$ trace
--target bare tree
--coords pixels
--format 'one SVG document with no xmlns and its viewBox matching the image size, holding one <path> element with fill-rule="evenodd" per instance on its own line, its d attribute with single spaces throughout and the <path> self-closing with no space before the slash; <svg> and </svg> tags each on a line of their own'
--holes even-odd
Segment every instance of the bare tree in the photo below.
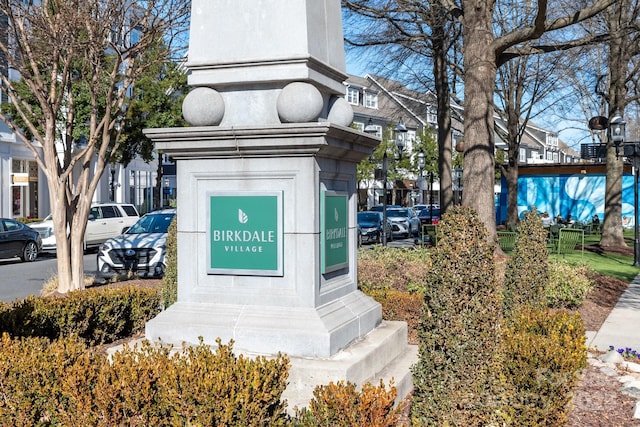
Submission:
<svg viewBox="0 0 640 427">
<path fill-rule="evenodd" d="M 508 197 L 507 210 L 507 224 L 514 224 L 518 223 L 518 199 L 519 151 L 522 138 L 529 122 L 545 109 L 544 100 L 550 98 L 556 86 L 557 78 L 553 71 L 558 62 L 547 57 L 535 56 L 536 57 L 522 56 L 511 60 L 498 69 L 497 90 L 498 97 L 501 104 L 500 113 L 506 125 L 506 131 L 503 137 L 507 144 L 507 150 L 506 163 L 500 163 L 499 166 L 506 180 Z"/>
<path fill-rule="evenodd" d="M 489 231 L 489 239 L 495 238 L 495 221 L 493 184 L 494 168 L 494 141 L 493 97 L 497 72 L 497 68 L 514 57 L 558 49 L 526 46 L 524 43 L 538 38 L 547 32 L 563 29 L 594 16 L 611 5 L 615 0 L 596 0 L 591 6 L 569 10 L 548 10 L 548 0 L 539 0 L 533 4 L 536 11 L 532 16 L 521 21 L 513 20 L 511 29 L 506 29 L 497 36 L 494 32 L 494 14 L 497 2 L 482 0 L 462 0 L 461 19 L 463 23 L 463 45 L 465 85 L 464 103 L 465 107 L 465 143 L 463 204 L 474 208 Z M 451 3 L 451 10 L 456 11 L 461 6 Z M 562 46 L 569 46 L 572 41 L 565 41 Z"/>
<path fill-rule="evenodd" d="M 548 0 L 528 1 L 529 8 L 535 13 L 513 18 L 510 28 L 503 28 L 496 32 L 495 21 L 496 9 L 500 7 L 506 9 L 512 6 L 512 2 L 498 2 L 494 0 L 441 0 L 439 4 L 447 17 L 459 21 L 462 27 L 462 51 L 463 61 L 461 71 L 464 78 L 464 133 L 465 143 L 463 204 L 474 208 L 489 232 L 488 239 L 493 241 L 495 234 L 494 183 L 495 163 L 494 106 L 493 99 L 498 68 L 511 59 L 521 56 L 548 52 L 601 41 L 598 35 L 578 40 L 571 37 L 571 31 L 566 31 L 561 43 L 536 46 L 526 43 L 538 39 L 544 34 L 564 29 L 591 18 L 609 7 L 616 0 L 595 0 L 588 5 L 553 3 L 551 10 Z M 365 17 L 387 15 L 389 22 L 381 36 L 387 35 L 385 39 L 378 40 L 377 44 L 388 43 L 409 46 L 417 52 L 432 35 L 433 27 L 424 28 L 421 34 L 411 32 L 408 39 L 399 28 L 401 24 L 415 18 L 402 12 L 409 10 L 421 10 L 426 3 L 418 0 L 406 0 L 394 2 L 363 1 L 366 7 Z M 429 21 L 425 19 L 425 25 L 429 25 Z"/>
<path fill-rule="evenodd" d="M 437 105 L 438 174 L 440 178 L 440 204 L 443 212 L 453 204 L 452 165 L 452 135 L 451 94 L 449 82 L 453 78 L 451 68 L 451 50 L 460 31 L 441 1 L 426 2 L 413 0 L 391 4 L 387 2 L 363 0 L 342 0 L 343 7 L 352 13 L 348 18 L 346 40 L 349 45 L 359 48 L 367 48 L 378 57 L 384 57 L 385 61 L 381 62 L 371 58 L 370 62 L 376 71 L 388 76 L 401 77 L 404 82 L 428 90 L 435 86 Z"/>
<path fill-rule="evenodd" d="M 604 15 L 604 22 L 611 36 L 607 44 L 609 72 L 608 89 L 605 95 L 609 108 L 608 115 L 610 120 L 617 115 L 624 116 L 624 111 L 628 104 L 638 100 L 638 96 L 632 96 L 628 93 L 627 84 L 634 79 L 637 73 L 630 66 L 632 58 L 640 53 L 637 46 L 637 23 L 639 8 L 635 1 L 627 0 L 620 0 Z M 607 145 L 606 171 L 605 214 L 602 228 L 601 247 L 606 248 L 626 247 L 622 225 L 622 191 L 623 157 L 616 154 L 616 150 L 612 140 L 608 140 Z"/>
<path fill-rule="evenodd" d="M 45 0 L 38 2 L 27 2 L 16 0 L 0 0 L 0 13 L 7 17 L 9 37 L 0 41 L 0 50 L 11 68 L 21 75 L 18 81 L 2 76 L 3 87 L 11 102 L 15 115 L 10 116 L 3 112 L 0 116 L 31 151 L 39 167 L 46 176 L 51 203 L 57 247 L 58 291 L 63 293 L 83 288 L 83 240 L 92 198 L 106 165 L 119 148 L 121 124 L 129 100 L 128 93 L 141 73 L 155 62 L 168 60 L 188 26 L 190 0 L 152 0 L 141 2 L 126 0 Z M 152 47 L 159 50 L 154 58 L 142 55 Z M 87 144 L 79 145 L 74 137 L 83 132 Z M 160 39 L 167 49 L 158 49 Z"/>
</svg>

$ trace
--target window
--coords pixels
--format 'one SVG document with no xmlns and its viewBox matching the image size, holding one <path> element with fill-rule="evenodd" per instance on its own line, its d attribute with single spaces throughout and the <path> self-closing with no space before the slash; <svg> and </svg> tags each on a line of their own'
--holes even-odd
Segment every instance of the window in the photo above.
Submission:
<svg viewBox="0 0 640 427">
<path fill-rule="evenodd" d="M 364 95 L 364 103 L 365 107 L 375 109 L 379 108 L 378 107 L 378 95 L 377 93 L 369 92 L 365 92 Z"/>
<path fill-rule="evenodd" d="M 364 132 L 364 123 L 360 122 L 354 122 L 353 124 L 356 129 L 362 132 Z"/>
<path fill-rule="evenodd" d="M 552 161 L 553 159 L 553 153 L 551 152 L 547 152 L 547 160 Z"/>
<path fill-rule="evenodd" d="M 526 149 L 522 148 L 520 148 L 519 151 L 519 161 L 524 163 L 525 161 L 526 163 Z"/>
<path fill-rule="evenodd" d="M 435 107 L 429 106 L 427 112 L 427 122 L 430 124 L 436 125 L 437 123 L 437 116 Z"/>
<path fill-rule="evenodd" d="M 373 125 L 376 130 L 375 135 L 377 137 L 382 137 L 382 126 L 378 125 Z"/>
<path fill-rule="evenodd" d="M 346 97 L 348 102 L 353 105 L 359 105 L 359 90 L 356 88 L 352 87 L 348 87 L 347 90 L 347 97 Z"/>
<path fill-rule="evenodd" d="M 553 154 L 553 160 L 554 162 L 558 162 L 559 158 L 558 154 L 559 153 L 555 152 Z"/>
<path fill-rule="evenodd" d="M 103 206 L 102 209 L 101 207 L 102 211 L 103 218 L 113 218 L 118 217 L 120 216 L 118 211 L 117 210 L 114 206 Z"/>
</svg>

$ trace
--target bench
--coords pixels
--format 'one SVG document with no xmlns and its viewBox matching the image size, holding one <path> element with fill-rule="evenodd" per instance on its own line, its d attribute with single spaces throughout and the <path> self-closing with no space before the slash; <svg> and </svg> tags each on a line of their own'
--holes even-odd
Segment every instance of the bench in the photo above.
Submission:
<svg viewBox="0 0 640 427">
<path fill-rule="evenodd" d="M 514 249 L 517 232 L 511 231 L 498 231 L 497 234 L 498 239 L 498 243 L 501 249 L 505 252 L 510 252 Z"/>
<path fill-rule="evenodd" d="M 563 228 L 559 230 L 559 235 L 557 243 L 557 251 L 558 255 L 562 254 L 563 255 L 570 252 L 574 251 L 577 245 L 580 245 L 581 251 L 581 255 L 585 254 L 584 253 L 584 230 L 580 229 L 568 228 Z"/>
<path fill-rule="evenodd" d="M 425 237 L 428 236 L 430 244 L 434 247 L 437 243 L 438 225 L 432 224 L 426 224 L 422 226 L 422 230 L 423 242 Z"/>
</svg>

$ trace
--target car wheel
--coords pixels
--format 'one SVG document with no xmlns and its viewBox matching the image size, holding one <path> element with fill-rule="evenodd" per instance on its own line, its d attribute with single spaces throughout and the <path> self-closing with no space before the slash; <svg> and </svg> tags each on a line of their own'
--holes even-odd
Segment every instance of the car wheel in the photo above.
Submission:
<svg viewBox="0 0 640 427">
<path fill-rule="evenodd" d="M 38 255 L 37 245 L 34 242 L 30 241 L 31 242 L 27 242 L 23 249 L 22 253 L 20 257 L 23 262 L 31 262 L 35 261 Z"/>
</svg>

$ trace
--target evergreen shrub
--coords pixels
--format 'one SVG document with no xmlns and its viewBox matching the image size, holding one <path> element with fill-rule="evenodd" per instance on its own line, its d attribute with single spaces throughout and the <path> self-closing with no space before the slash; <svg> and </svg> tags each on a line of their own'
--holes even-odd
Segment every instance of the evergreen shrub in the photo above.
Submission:
<svg viewBox="0 0 640 427">
<path fill-rule="evenodd" d="M 544 291 L 546 300 L 546 306 L 554 308 L 562 308 L 575 309 L 581 306 L 585 301 L 589 293 L 593 289 L 594 285 L 590 278 L 590 270 L 588 266 L 584 265 L 573 265 L 565 261 L 549 262 L 550 279 Z"/>
<path fill-rule="evenodd" d="M 515 313 L 509 325 L 505 328 L 506 370 L 507 380 L 513 385 L 512 401 L 510 406 L 513 410 L 513 425 L 536 427 L 565 425 L 566 413 L 574 389 L 579 378 L 579 373 L 586 365 L 585 329 L 578 313 L 528 308 Z"/>
<path fill-rule="evenodd" d="M 307 408 L 300 410 L 296 408 L 296 420 L 293 425 L 304 427 L 329 426 L 365 426 L 388 427 L 397 425 L 399 415 L 401 410 L 401 406 L 394 408 L 394 402 L 397 396 L 396 390 L 391 383 L 388 392 L 382 380 L 377 387 L 369 383 L 364 384 L 360 392 L 356 389 L 356 385 L 350 382 L 340 381 L 336 384 L 332 382 L 325 386 L 316 387 L 314 391 L 314 397 Z"/>
<path fill-rule="evenodd" d="M 393 289 L 388 290 L 372 290 L 366 293 L 382 305 L 382 319 L 393 321 L 403 321 L 407 323 L 408 331 L 408 343 L 414 345 L 419 344 L 417 335 L 424 304 L 424 297 L 422 293 L 400 291 Z"/>
<path fill-rule="evenodd" d="M 488 233 L 475 212 L 468 207 L 455 207 L 447 211 L 439 225 L 440 233 L 437 245 L 431 254 L 432 266 L 429 271 L 425 291 L 425 308 L 419 330 L 419 361 L 413 368 L 414 392 L 411 417 L 413 425 L 430 426 L 462 425 L 469 426 L 501 425 L 509 416 L 505 400 L 507 396 L 503 372 L 502 313 L 493 255 L 495 246 L 488 243 Z"/>
<path fill-rule="evenodd" d="M 279 355 L 269 360 L 262 357 L 254 359 L 233 356 L 232 345 L 221 345 L 214 351 L 207 345 L 201 344 L 173 354 L 168 347 L 155 347 L 144 341 L 141 346 L 127 347 L 116 353 L 109 362 L 106 355 L 92 351 L 74 336 L 50 342 L 47 338 L 11 338 L 5 333 L 0 342 L 0 384 L 2 392 L 2 403 L 0 407 L 0 425 L 23 426 L 112 426 L 117 425 L 140 426 L 210 425 L 229 426 L 278 426 L 287 424 L 286 405 L 279 400 L 286 386 L 289 363 L 285 356 Z"/>
<path fill-rule="evenodd" d="M 392 289 L 406 291 L 422 291 L 425 285 L 426 277 L 431 265 L 428 248 L 403 249 L 377 246 L 372 249 L 361 249 L 358 253 L 358 287 L 365 292 L 376 289 Z"/>
<path fill-rule="evenodd" d="M 549 280 L 549 274 L 547 242 L 547 231 L 542 227 L 542 223 L 535 208 L 524 214 L 524 219 L 519 223 L 513 252 L 506 265 L 503 295 L 503 305 L 505 313 L 508 317 L 511 312 L 522 306 L 540 306 L 544 304 L 544 290 Z"/>
<path fill-rule="evenodd" d="M 164 275 L 162 279 L 162 288 L 161 293 L 164 310 L 177 301 L 177 284 L 178 280 L 177 273 L 177 216 L 175 216 L 169 226 L 166 240 L 165 269 Z"/>
<path fill-rule="evenodd" d="M 30 296 L 23 300 L 17 300 L 12 303 L 0 306 L 0 331 L 5 332 L 12 336 L 30 337 L 35 336 L 53 339 L 76 335 L 88 345 L 98 345 L 129 337 L 143 331 L 147 321 L 160 312 L 160 296 L 157 289 L 128 286 L 102 289 L 89 289 L 70 293 L 60 297 L 38 297 Z"/>
</svg>

